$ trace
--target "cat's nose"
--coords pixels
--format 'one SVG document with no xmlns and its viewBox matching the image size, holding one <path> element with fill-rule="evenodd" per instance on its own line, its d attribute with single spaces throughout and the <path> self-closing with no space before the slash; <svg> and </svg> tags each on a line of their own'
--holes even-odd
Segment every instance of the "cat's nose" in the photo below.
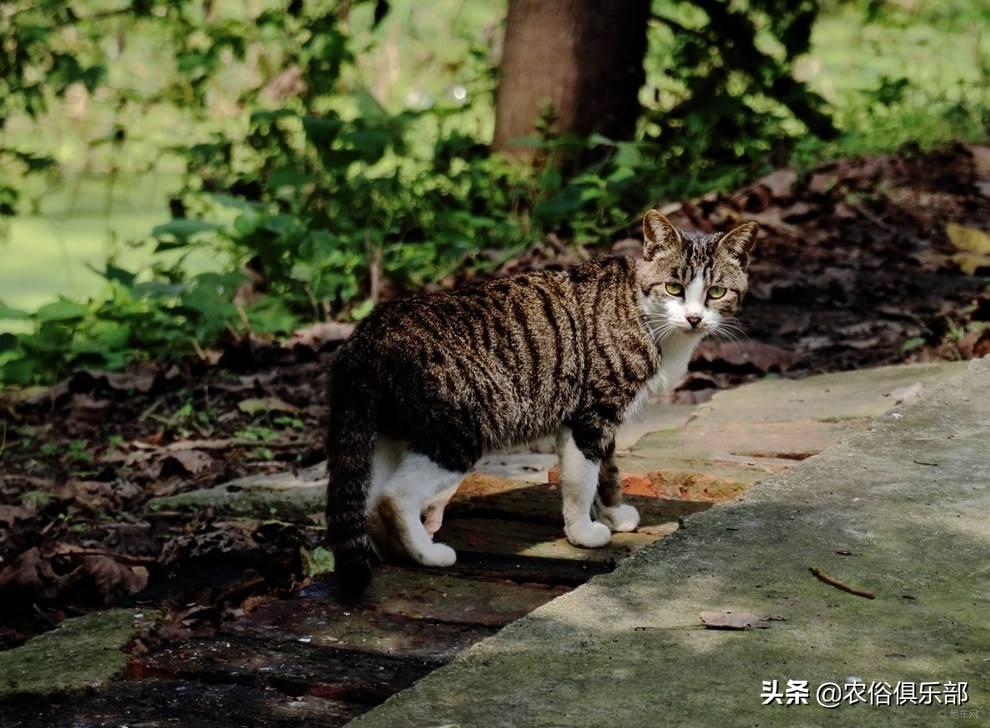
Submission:
<svg viewBox="0 0 990 728">
<path fill-rule="evenodd" d="M 685 318 L 692 328 L 697 328 L 702 319 L 702 317 L 698 315 L 687 315 Z"/>
</svg>

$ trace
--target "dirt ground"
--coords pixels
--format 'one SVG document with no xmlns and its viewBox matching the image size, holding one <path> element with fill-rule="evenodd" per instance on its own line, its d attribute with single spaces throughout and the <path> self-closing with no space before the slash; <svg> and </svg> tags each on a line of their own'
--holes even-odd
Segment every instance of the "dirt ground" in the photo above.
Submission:
<svg viewBox="0 0 990 728">
<path fill-rule="evenodd" d="M 113 374 L 81 371 L 50 389 L 0 393 L 0 649 L 11 647 L 73 615 L 137 599 L 161 599 L 170 606 L 169 616 L 148 640 L 167 640 L 210 632 L 257 594 L 294 593 L 305 586 L 321 533 L 319 517 L 293 523 L 228 521 L 214 513 L 149 512 L 144 506 L 150 498 L 209 486 L 244 475 L 311 465 L 322 459 L 326 367 L 349 325 L 319 324 L 282 343 L 247 339 L 196 359 Z M 751 271 L 751 290 L 740 317 L 748 336 L 739 341 L 703 344 L 677 399 L 701 402 L 717 390 L 768 375 L 794 377 L 908 361 L 973 358 L 990 352 L 990 238 L 984 228 L 990 217 L 990 147 L 958 145 L 940 152 L 843 160 L 802 176 L 784 168 L 731 195 L 714 195 L 661 207 L 677 224 L 709 230 L 722 229 L 741 219 L 756 219 L 763 227 Z M 546 241 L 504 267 L 501 274 L 573 264 L 581 255 L 557 241 Z M 610 245 L 615 252 L 635 254 L 640 242 L 634 226 Z"/>
</svg>

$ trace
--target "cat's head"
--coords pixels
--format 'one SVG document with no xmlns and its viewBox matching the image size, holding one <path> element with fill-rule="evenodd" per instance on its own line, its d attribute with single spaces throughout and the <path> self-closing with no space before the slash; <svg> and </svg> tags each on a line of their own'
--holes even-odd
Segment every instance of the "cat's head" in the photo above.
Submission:
<svg viewBox="0 0 990 728">
<path fill-rule="evenodd" d="M 747 271 L 750 253 L 756 240 L 758 225 L 754 222 L 746 222 L 725 233 L 701 233 L 680 230 L 658 211 L 650 210 L 644 218 L 644 256 L 637 273 L 643 308 L 650 328 L 661 340 L 674 333 L 706 334 L 730 330 L 734 325 L 732 320 L 748 288 Z"/>
</svg>

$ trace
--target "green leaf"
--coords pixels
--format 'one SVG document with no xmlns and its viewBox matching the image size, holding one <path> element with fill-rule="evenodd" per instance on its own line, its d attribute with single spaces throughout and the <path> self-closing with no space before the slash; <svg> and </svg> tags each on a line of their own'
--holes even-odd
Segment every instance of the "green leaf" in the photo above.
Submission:
<svg viewBox="0 0 990 728">
<path fill-rule="evenodd" d="M 250 124 L 255 125 L 261 123 L 271 123 L 279 119 L 289 117 L 295 117 L 297 113 L 288 109 L 279 109 L 277 110 L 263 110 L 252 113 L 250 117 Z"/>
<path fill-rule="evenodd" d="M 301 118 L 304 131 L 308 139 L 314 146 L 321 147 L 329 146 L 336 138 L 343 125 L 339 118 L 332 116 L 321 117 L 309 116 L 305 116 Z"/>
<path fill-rule="evenodd" d="M 359 321 L 368 316 L 374 308 L 374 303 L 370 297 L 352 309 L 350 313 L 352 319 L 358 321 Z"/>
<path fill-rule="evenodd" d="M 22 386 L 30 384 L 33 381 L 36 369 L 35 362 L 31 359 L 27 357 L 21 358 L 6 362 L 0 369 L 0 382 Z"/>
<path fill-rule="evenodd" d="M 10 307 L 0 302 L 0 320 L 27 320 L 31 319 L 31 315 L 29 313 L 22 310 Z"/>
<path fill-rule="evenodd" d="M 333 553 L 322 546 L 318 546 L 311 551 L 304 547 L 300 547 L 300 554 L 303 565 L 303 570 L 306 575 L 310 577 L 318 576 L 323 574 L 332 573 L 335 569 L 335 561 Z"/>
<path fill-rule="evenodd" d="M 901 351 L 905 353 L 912 351 L 925 345 L 926 341 L 923 337 L 913 337 L 908 339 L 902 344 Z"/>
<path fill-rule="evenodd" d="M 152 236 L 158 238 L 165 238 L 170 237 L 182 243 L 187 243 L 193 237 L 199 234 L 216 230 L 220 226 L 201 220 L 185 218 L 178 218 L 152 228 Z"/>
<path fill-rule="evenodd" d="M 283 187 L 301 187 L 314 182 L 316 178 L 296 168 L 281 168 L 272 172 L 269 178 L 268 183 L 269 188 L 276 189 Z"/>
<path fill-rule="evenodd" d="M 225 193 L 212 193 L 210 196 L 214 201 L 223 206 L 243 210 L 255 210 L 264 206 L 261 203 L 249 201 L 239 197 Z"/>
<path fill-rule="evenodd" d="M 0 333 L 0 354 L 2 354 L 14 351 L 18 348 L 18 339 L 17 335 L 7 332 Z"/>
<path fill-rule="evenodd" d="M 45 305 L 38 309 L 33 317 L 39 322 L 72 321 L 81 319 L 87 314 L 88 310 L 86 306 L 64 298 L 60 298 L 59 300 Z"/>
<path fill-rule="evenodd" d="M 115 281 L 128 288 L 132 286 L 136 277 L 136 274 L 114 265 L 109 261 L 105 263 L 105 270 L 101 271 L 94 266 L 88 263 L 86 264 L 88 268 L 102 277 L 109 281 Z"/>
</svg>

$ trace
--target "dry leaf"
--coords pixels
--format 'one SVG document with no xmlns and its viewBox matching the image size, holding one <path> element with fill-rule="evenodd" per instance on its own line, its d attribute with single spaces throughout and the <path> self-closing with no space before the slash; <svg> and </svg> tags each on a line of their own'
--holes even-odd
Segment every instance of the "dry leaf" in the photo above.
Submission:
<svg viewBox="0 0 990 728">
<path fill-rule="evenodd" d="M 919 382 L 911 385 L 896 389 L 890 392 L 889 396 L 893 399 L 895 406 L 913 400 L 923 391 L 923 385 Z"/>
<path fill-rule="evenodd" d="M 788 371 L 797 361 L 798 357 L 795 353 L 781 348 L 751 340 L 716 344 L 712 342 L 704 342 L 697 349 L 696 358 L 714 364 L 720 364 L 729 368 L 754 369 L 759 372 Z"/>
<path fill-rule="evenodd" d="M 41 597 L 52 598 L 55 593 L 53 586 L 57 578 L 54 574 L 48 559 L 42 558 L 38 547 L 32 547 L 19 555 L 0 571 L 0 594 L 4 594 L 4 600 L 9 603 L 19 597 L 27 601 Z"/>
<path fill-rule="evenodd" d="M 979 229 L 964 226 L 951 222 L 946 225 L 946 233 L 951 243 L 959 252 L 952 256 L 953 260 L 966 275 L 974 275 L 980 268 L 990 268 L 990 235 Z"/>
<path fill-rule="evenodd" d="M 0 525 L 12 526 L 17 520 L 25 520 L 34 516 L 35 511 L 26 507 L 0 504 Z"/>
<path fill-rule="evenodd" d="M 149 575 L 147 568 L 140 566 L 126 566 L 109 557 L 101 556 L 87 556 L 82 558 L 81 570 L 91 578 L 108 604 L 121 594 L 135 594 L 143 590 L 148 585 Z"/>
<path fill-rule="evenodd" d="M 755 184 L 761 184 L 765 186 L 775 198 L 788 197 L 792 194 L 793 187 L 797 180 L 798 176 L 794 170 L 789 168 L 781 168 L 758 180 Z"/>
<path fill-rule="evenodd" d="M 213 466 L 214 460 L 207 454 L 198 450 L 178 450 L 168 455 L 162 462 L 159 477 L 168 477 L 172 475 L 190 475 L 195 476 Z"/>
<path fill-rule="evenodd" d="M 284 412 L 293 413 L 298 412 L 298 408 L 276 397 L 267 397 L 263 398 L 251 398 L 240 401 L 238 407 L 241 412 L 251 415 L 263 412 Z"/>
<path fill-rule="evenodd" d="M 295 331 L 290 339 L 286 340 L 285 345 L 291 348 L 297 345 L 307 346 L 315 350 L 319 349 L 325 344 L 344 340 L 348 338 L 355 328 L 354 324 L 332 321 L 315 324 Z"/>
<path fill-rule="evenodd" d="M 736 630 L 742 630 L 754 628 L 761 629 L 769 628 L 769 618 L 746 612 L 734 612 L 730 610 L 722 611 L 704 611 L 700 613 L 700 617 L 705 627 L 709 629 Z"/>
</svg>

